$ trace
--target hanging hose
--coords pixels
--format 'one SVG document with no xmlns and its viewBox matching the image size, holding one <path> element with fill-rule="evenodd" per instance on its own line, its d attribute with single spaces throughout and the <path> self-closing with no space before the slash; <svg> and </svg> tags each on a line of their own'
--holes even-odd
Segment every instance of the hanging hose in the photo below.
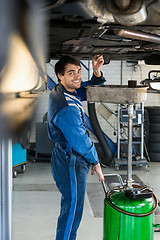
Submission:
<svg viewBox="0 0 160 240">
<path fill-rule="evenodd" d="M 157 207 L 158 202 L 156 197 L 154 193 L 153 192 L 153 197 L 155 202 L 155 206 L 154 207 L 150 212 L 142 214 L 139 214 L 128 212 L 116 206 L 109 200 L 109 196 L 113 193 L 115 192 L 112 190 L 111 190 L 107 192 L 106 195 L 106 200 L 109 205 L 113 208 L 119 212 L 123 213 L 123 214 L 135 217 L 143 217 L 151 215 L 156 209 Z"/>
<path fill-rule="evenodd" d="M 96 103 L 88 102 L 88 111 L 91 123 L 96 136 L 101 146 L 104 153 L 105 158 L 105 162 L 103 162 L 103 164 L 108 166 L 112 161 L 113 160 L 113 156 L 110 148 L 106 139 L 107 138 L 105 138 L 100 126 L 96 115 L 95 104 Z"/>
</svg>

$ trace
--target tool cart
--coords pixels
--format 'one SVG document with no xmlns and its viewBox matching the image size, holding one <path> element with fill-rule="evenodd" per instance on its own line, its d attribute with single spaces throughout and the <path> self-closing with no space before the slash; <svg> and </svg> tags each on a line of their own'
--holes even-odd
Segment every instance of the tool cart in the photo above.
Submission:
<svg viewBox="0 0 160 240">
<path fill-rule="evenodd" d="M 149 167 L 148 162 L 144 156 L 144 102 L 141 103 L 133 105 L 133 114 L 132 135 L 132 165 L 141 166 L 146 166 L 146 171 L 150 171 Z M 119 170 L 119 168 L 122 164 L 123 166 L 127 165 L 128 151 L 128 116 L 129 106 L 126 104 L 118 104 L 117 107 L 118 116 L 117 123 L 117 155 L 115 159 L 115 166 L 116 170 Z"/>
<path fill-rule="evenodd" d="M 13 177 L 16 178 L 17 176 L 18 171 L 19 173 L 19 169 L 20 167 L 20 172 L 23 173 L 25 172 L 25 167 L 27 160 L 27 150 L 23 148 L 23 146 L 19 143 L 14 143 L 12 147 L 12 161 Z"/>
</svg>

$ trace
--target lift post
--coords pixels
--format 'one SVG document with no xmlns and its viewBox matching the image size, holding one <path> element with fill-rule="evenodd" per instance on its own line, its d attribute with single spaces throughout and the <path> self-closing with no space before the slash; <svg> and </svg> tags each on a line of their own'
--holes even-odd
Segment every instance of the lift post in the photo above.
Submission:
<svg viewBox="0 0 160 240">
<path fill-rule="evenodd" d="M 0 139 L 0 197 L 1 201 L 0 206 L 0 239 L 5 240 L 12 240 L 12 140 L 10 139 Z"/>
<path fill-rule="evenodd" d="M 133 183 L 132 176 L 132 128 L 133 112 L 133 104 L 129 104 L 128 107 L 128 163 L 127 178 L 127 185 L 130 189 L 132 186 L 132 181 Z"/>
</svg>

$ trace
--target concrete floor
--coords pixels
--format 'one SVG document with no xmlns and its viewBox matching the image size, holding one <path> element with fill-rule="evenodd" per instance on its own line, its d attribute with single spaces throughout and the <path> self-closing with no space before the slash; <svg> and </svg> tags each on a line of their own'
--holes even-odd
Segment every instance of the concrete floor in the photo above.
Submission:
<svg viewBox="0 0 160 240">
<path fill-rule="evenodd" d="M 34 163 L 28 160 L 26 167 L 26 171 L 22 174 L 18 174 L 17 178 L 13 179 L 13 240 L 54 240 L 55 238 L 56 224 L 59 213 L 60 193 L 57 190 L 52 178 L 50 168 L 50 163 L 45 161 L 46 162 L 38 162 Z M 80 226 L 78 233 L 77 240 L 99 240 L 103 239 L 103 218 L 95 218 L 92 211 L 87 195 L 86 195 L 83 219 Z M 148 184 L 152 188 L 159 199 L 160 199 L 160 176 L 159 172 L 160 166 L 160 162 L 158 163 L 150 163 L 150 172 L 146 172 L 145 167 L 138 167 L 133 170 L 133 174 L 136 174 L 140 179 Z M 117 172 L 114 168 L 110 167 L 108 168 L 103 168 L 103 173 L 115 173 L 124 174 L 128 173 L 124 169 Z M 91 176 L 89 172 L 88 182 L 98 182 L 98 175 Z M 154 240 L 160 239 L 160 232 L 156 232 L 154 236 Z"/>
</svg>

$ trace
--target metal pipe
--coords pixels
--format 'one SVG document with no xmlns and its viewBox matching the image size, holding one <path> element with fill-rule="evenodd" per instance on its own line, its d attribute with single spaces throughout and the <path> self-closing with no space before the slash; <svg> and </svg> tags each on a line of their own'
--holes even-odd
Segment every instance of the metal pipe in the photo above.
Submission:
<svg viewBox="0 0 160 240">
<path fill-rule="evenodd" d="M 133 112 L 133 104 L 129 104 L 128 107 L 128 163 L 127 178 L 127 187 L 131 188 L 132 186 L 132 181 L 133 183 L 132 176 L 132 128 Z"/>
<path fill-rule="evenodd" d="M 120 160 L 120 150 L 121 152 L 120 145 L 120 107 L 121 109 L 120 104 L 118 104 L 117 108 L 118 106 L 117 112 L 118 110 L 118 115 L 117 119 L 118 117 L 117 126 L 117 159 Z"/>
<path fill-rule="evenodd" d="M 106 3 L 107 10 L 113 15 L 114 20 L 118 23 L 122 25 L 129 26 L 133 26 L 138 24 L 141 23 L 146 20 L 147 16 L 147 13 L 146 6 L 144 5 L 142 0 L 120 0 L 107 0 Z"/>
<path fill-rule="evenodd" d="M 130 0 L 114 0 L 115 3 L 118 8 L 122 10 L 127 10 L 130 6 L 132 1 Z"/>
<path fill-rule="evenodd" d="M 142 102 L 141 105 L 142 112 L 141 123 L 141 159 L 145 158 L 144 157 L 144 102 Z"/>
<path fill-rule="evenodd" d="M 52 10 L 55 8 L 60 6 L 66 2 L 66 0 L 57 0 L 56 3 L 50 4 L 50 5 L 43 8 L 43 11 L 47 11 Z"/>
<path fill-rule="evenodd" d="M 11 240 L 12 238 L 12 143 L 11 139 L 5 139 L 1 140 L 0 141 L 0 200 L 1 198 L 0 206 L 0 239 L 5 240 Z"/>
<path fill-rule="evenodd" d="M 142 32 L 133 30 L 122 29 L 120 30 L 114 30 L 114 33 L 119 36 L 121 37 L 130 38 L 134 39 L 141 40 L 149 42 L 151 42 L 155 43 L 160 44 L 160 37 L 159 37 L 155 35 Z"/>
<path fill-rule="evenodd" d="M 93 73 L 92 68 L 92 61 L 90 60 L 88 60 L 88 80 L 90 80 L 92 76 L 92 71 Z"/>
</svg>

